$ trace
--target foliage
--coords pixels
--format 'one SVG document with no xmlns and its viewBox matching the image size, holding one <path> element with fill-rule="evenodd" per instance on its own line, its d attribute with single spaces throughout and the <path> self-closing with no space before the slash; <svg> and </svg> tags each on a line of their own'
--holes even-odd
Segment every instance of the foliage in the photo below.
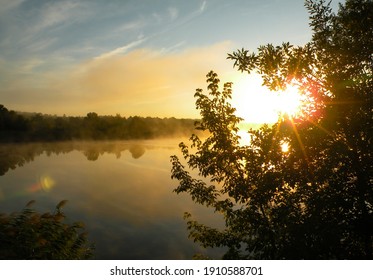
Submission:
<svg viewBox="0 0 373 280">
<path fill-rule="evenodd" d="M 188 192 L 195 202 L 211 207 L 225 218 L 224 229 L 216 229 L 193 220 L 190 214 L 186 214 L 190 238 L 206 247 L 226 246 L 228 250 L 223 258 L 288 259 L 372 259 L 373 235 L 373 160 L 372 156 L 373 86 L 373 0 L 346 0 L 345 4 L 340 6 L 336 15 L 325 1 L 306 0 L 305 5 L 310 15 L 310 25 L 313 31 L 312 41 L 303 46 L 293 46 L 286 42 L 279 46 L 268 45 L 259 47 L 257 53 L 242 49 L 227 55 L 242 72 L 261 74 L 265 85 L 274 90 L 284 89 L 289 83 L 298 85 L 311 102 L 301 117 L 285 116 L 272 126 L 264 125 L 261 129 L 249 131 L 252 140 L 246 145 L 240 145 L 237 133 L 239 120 L 234 114 L 234 108 L 229 106 L 230 85 L 226 84 L 223 91 L 219 92 L 219 81 L 214 71 L 207 74 L 208 94 L 204 94 L 199 88 L 196 93 L 196 104 L 202 115 L 202 120 L 198 127 L 211 133 L 204 141 L 195 135 L 191 136 L 191 145 L 179 144 L 188 168 L 175 156 L 172 157 L 172 178 L 179 180 L 179 186 L 175 189 L 176 193 Z M 187 168 L 198 170 L 199 178 L 194 178 Z M 289 152 L 283 152 L 280 148 L 283 143 L 289 144 Z"/>
<path fill-rule="evenodd" d="M 30 201 L 20 213 L 4 214 L 0 214 L 0 259 L 38 259 L 65 260 L 88 259 L 92 257 L 93 253 L 93 246 L 87 242 L 87 234 L 84 230 L 84 225 L 78 221 L 72 224 L 63 223 L 66 217 L 62 211 L 62 208 L 67 201 L 63 200 L 57 205 L 54 213 L 47 213 L 41 214 L 30 208 L 34 201 Z"/>
<path fill-rule="evenodd" d="M 55 116 L 38 114 L 22 114 L 6 108 L 0 104 L 0 142 L 58 141 L 73 140 L 121 140 L 144 139 L 150 139 L 163 137 L 184 136 L 189 135 L 193 130 L 194 120 L 190 119 L 162 118 L 146 118 L 137 116 L 125 118 L 119 115 L 113 116 L 100 116 L 94 112 L 90 112 L 84 117 Z"/>
</svg>

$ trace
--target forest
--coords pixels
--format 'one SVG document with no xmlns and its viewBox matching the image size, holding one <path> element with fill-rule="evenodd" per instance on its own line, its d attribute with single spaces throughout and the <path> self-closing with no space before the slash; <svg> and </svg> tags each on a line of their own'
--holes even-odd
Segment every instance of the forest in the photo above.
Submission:
<svg viewBox="0 0 373 280">
<path fill-rule="evenodd" d="M 0 105 L 0 142 L 28 142 L 45 141 L 49 142 L 56 141 L 83 140 L 124 140 L 147 139 L 181 136 L 189 136 L 194 130 L 194 126 L 195 120 L 191 119 L 162 118 L 131 116 L 127 118 L 119 115 L 111 116 L 101 116 L 94 112 L 89 112 L 85 117 L 71 116 L 63 116 L 47 115 L 39 113 L 21 113 L 7 109 L 4 105 Z"/>
</svg>

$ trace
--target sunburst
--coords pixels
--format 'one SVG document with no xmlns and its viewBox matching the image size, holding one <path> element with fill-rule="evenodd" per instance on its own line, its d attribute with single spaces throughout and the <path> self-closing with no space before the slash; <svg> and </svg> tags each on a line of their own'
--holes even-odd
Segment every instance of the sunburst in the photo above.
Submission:
<svg viewBox="0 0 373 280">
<path fill-rule="evenodd" d="M 286 116 L 293 118 L 297 118 L 305 115 L 305 111 L 311 101 L 310 101 L 308 96 L 295 84 L 289 84 L 284 91 L 271 91 L 263 85 L 261 77 L 257 75 L 252 75 L 248 76 L 236 76 L 233 83 L 233 97 L 232 104 L 237 110 L 237 115 L 243 118 L 246 123 L 253 123 L 262 124 L 266 123 L 271 124 Z"/>
</svg>

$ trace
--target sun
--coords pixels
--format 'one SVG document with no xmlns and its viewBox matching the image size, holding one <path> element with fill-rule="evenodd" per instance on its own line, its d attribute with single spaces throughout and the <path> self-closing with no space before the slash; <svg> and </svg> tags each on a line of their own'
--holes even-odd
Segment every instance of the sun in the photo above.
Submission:
<svg viewBox="0 0 373 280">
<path fill-rule="evenodd" d="M 287 116 L 294 118 L 302 115 L 303 108 L 306 101 L 305 97 L 297 86 L 289 84 L 285 90 L 281 91 L 271 91 L 266 87 L 262 85 L 262 78 L 258 75 L 253 74 L 251 75 L 237 75 L 233 81 L 233 85 L 232 106 L 236 108 L 236 112 L 239 117 L 243 118 L 245 123 L 265 124 L 263 123 L 271 124 L 276 122 L 282 117 Z"/>
<path fill-rule="evenodd" d="M 298 116 L 302 114 L 302 109 L 304 102 L 304 96 L 302 96 L 301 90 L 295 85 L 288 85 L 286 89 L 282 91 L 277 92 L 276 98 L 274 98 L 275 104 L 274 102 L 273 106 L 278 112 L 280 116 L 284 116 L 286 115 L 293 118 Z"/>
</svg>

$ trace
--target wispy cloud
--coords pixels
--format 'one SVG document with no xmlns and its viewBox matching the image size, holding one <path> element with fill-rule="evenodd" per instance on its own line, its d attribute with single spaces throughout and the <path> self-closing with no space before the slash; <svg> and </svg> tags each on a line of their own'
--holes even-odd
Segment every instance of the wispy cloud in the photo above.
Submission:
<svg viewBox="0 0 373 280">
<path fill-rule="evenodd" d="M 35 31 L 41 31 L 46 28 L 51 27 L 63 23 L 68 22 L 75 18 L 76 18 L 78 10 L 82 7 L 81 3 L 74 1 L 58 1 L 49 3 L 42 8 L 40 12 L 41 16 L 40 20 L 35 27 Z"/>
<path fill-rule="evenodd" d="M 134 21 L 133 21 L 125 23 L 117 28 L 116 32 L 123 32 L 128 31 L 137 30 L 145 26 L 146 24 L 144 20 L 136 20 Z"/>
<path fill-rule="evenodd" d="M 203 1 L 200 7 L 196 9 L 185 15 L 184 14 L 182 18 L 181 16 L 175 24 L 174 24 L 172 28 L 176 28 L 194 20 L 196 18 L 200 16 L 205 10 L 207 5 L 207 1 Z"/>
<path fill-rule="evenodd" d="M 152 13 L 152 17 L 154 18 L 157 23 L 158 23 L 162 22 L 163 18 L 162 20 L 162 16 L 157 13 L 153 12 L 155 13 Z"/>
<path fill-rule="evenodd" d="M 181 47 L 185 45 L 186 43 L 186 41 L 183 41 L 179 42 L 173 45 L 168 47 L 162 48 L 161 53 L 170 53 L 177 50 Z"/>
<path fill-rule="evenodd" d="M 201 13 L 205 11 L 203 10 L 205 10 L 207 5 L 207 1 L 203 1 L 199 9 L 199 10 Z"/>
<path fill-rule="evenodd" d="M 1 15 L 5 14 L 14 9 L 15 9 L 21 5 L 25 0 L 11 0 L 13 1 L 5 0 L 0 0 L 0 15 Z"/>
<path fill-rule="evenodd" d="M 43 64 L 45 62 L 41 59 L 37 58 L 31 58 L 23 62 L 22 64 L 19 68 L 19 72 L 22 73 L 30 73 L 37 67 Z"/>
<path fill-rule="evenodd" d="M 146 41 L 146 38 L 141 38 L 137 40 L 129 43 L 123 46 L 102 54 L 96 57 L 95 59 L 98 60 L 106 59 L 116 55 L 123 54 L 124 54 L 133 48 L 140 45 L 141 44 Z"/>
<path fill-rule="evenodd" d="M 120 113 L 124 112 L 131 115 L 176 116 L 192 116 L 194 108 L 194 101 L 193 97 L 195 88 L 204 87 L 205 76 L 212 68 L 222 72 L 231 71 L 231 64 L 223 58 L 230 47 L 229 41 L 211 46 L 191 49 L 176 53 L 163 53 L 158 50 L 140 49 L 134 50 L 124 55 L 107 56 L 96 62 L 92 61 L 81 65 L 84 71 L 77 71 L 71 84 L 79 88 L 79 95 L 86 93 L 85 100 L 89 100 L 92 110 L 97 106 L 99 113 L 109 113 L 107 107 Z M 70 88 L 69 93 L 75 90 Z M 174 108 L 177 103 L 179 108 Z"/>
<path fill-rule="evenodd" d="M 100 60 L 93 60 L 82 63 L 72 68 L 51 75 L 47 73 L 37 77 L 39 81 L 43 81 L 43 85 L 31 86 L 29 81 L 14 83 L 12 88 L 1 88 L 0 92 L 3 101 L 6 106 L 13 109 L 38 111 L 55 114 L 71 114 L 84 115 L 88 112 L 94 111 L 100 114 L 112 114 L 119 113 L 126 116 L 133 115 L 168 117 L 172 116 L 181 117 L 197 117 L 198 115 L 195 109 L 193 96 L 196 88 L 205 87 L 205 76 L 210 69 L 215 69 L 220 74 L 231 70 L 231 64 L 223 58 L 231 47 L 229 41 L 214 45 L 186 50 L 182 52 L 164 53 L 158 50 L 140 49 L 130 51 L 125 54 L 116 51 L 114 55 L 103 56 Z M 38 61 L 30 62 L 29 67 L 36 67 Z"/>
<path fill-rule="evenodd" d="M 39 52 L 44 50 L 54 44 L 59 39 L 55 38 L 44 38 L 46 39 L 41 39 L 37 41 L 35 41 L 29 44 L 27 48 L 28 48 L 29 51 L 34 52 Z"/>
<path fill-rule="evenodd" d="M 169 7 L 168 10 L 169 15 L 172 21 L 178 18 L 179 13 L 178 9 L 177 9 L 173 7 Z"/>
<path fill-rule="evenodd" d="M 29 55 L 33 55 L 37 52 L 40 52 L 40 55 L 46 56 L 45 49 L 58 42 L 60 47 L 66 44 L 60 39 L 65 36 L 66 28 L 77 22 L 85 19 L 90 12 L 89 11 L 87 4 L 76 1 L 69 0 L 67 1 L 55 1 L 38 3 L 35 9 L 25 9 L 22 7 L 14 12 L 13 16 L 9 15 L 5 27 L 2 31 L 0 42 L 5 47 L 9 54 L 13 55 L 12 59 L 17 60 Z M 12 46 L 17 46 L 19 52 L 16 54 Z M 21 21 L 21 17 L 27 18 Z"/>
</svg>

